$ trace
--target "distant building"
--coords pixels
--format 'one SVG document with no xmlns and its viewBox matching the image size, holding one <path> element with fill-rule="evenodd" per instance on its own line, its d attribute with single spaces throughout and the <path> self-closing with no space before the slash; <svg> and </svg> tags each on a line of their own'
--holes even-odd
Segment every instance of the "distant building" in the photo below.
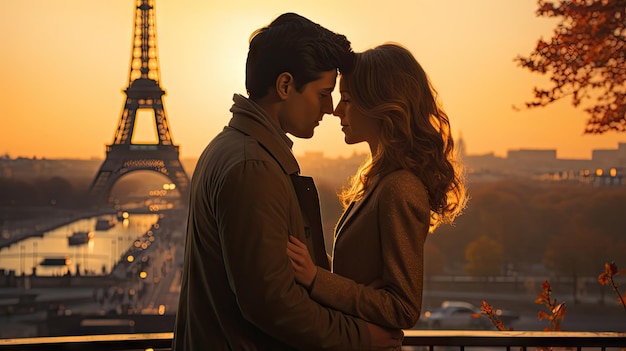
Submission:
<svg viewBox="0 0 626 351">
<path fill-rule="evenodd" d="M 626 165 L 626 143 L 618 143 L 618 149 L 600 149 L 592 150 L 592 159 L 599 164 L 608 166 L 613 165 Z"/>
<path fill-rule="evenodd" d="M 526 161 L 551 162 L 556 161 L 557 157 L 556 149 L 548 149 L 544 150 L 534 149 L 520 149 L 518 150 L 509 150 L 507 153 L 507 158 L 511 160 Z"/>
<path fill-rule="evenodd" d="M 467 154 L 466 145 L 464 140 L 461 134 L 459 134 L 459 138 L 456 140 L 456 144 L 457 154 L 463 159 L 465 158 Z"/>
<path fill-rule="evenodd" d="M 542 181 L 560 181 L 579 182 L 596 186 L 624 186 L 622 178 L 626 179 L 626 143 L 619 143 L 618 149 L 611 149 L 593 150 L 591 159 L 558 159 L 556 149 L 529 149 L 509 150 L 505 158 L 499 157 L 489 154 L 476 156 L 468 155 L 464 160 L 468 168 L 470 181 L 490 181 L 512 177 L 525 178 L 530 178 Z"/>
</svg>

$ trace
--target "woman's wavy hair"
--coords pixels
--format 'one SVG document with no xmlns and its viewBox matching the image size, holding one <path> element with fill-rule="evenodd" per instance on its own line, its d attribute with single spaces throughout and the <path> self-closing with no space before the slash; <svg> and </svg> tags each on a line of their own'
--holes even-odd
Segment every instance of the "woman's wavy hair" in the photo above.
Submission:
<svg viewBox="0 0 626 351">
<path fill-rule="evenodd" d="M 349 187 L 344 188 L 339 197 L 344 206 L 362 197 L 374 177 L 382 177 L 398 169 L 406 169 L 415 174 L 423 183 L 428 193 L 431 218 L 430 226 L 432 231 L 441 223 L 452 223 L 465 207 L 467 197 L 464 181 L 464 172 L 455 150 L 448 117 L 437 100 L 437 95 L 424 70 L 409 50 L 396 43 L 387 43 L 357 54 L 355 69 L 350 74 L 343 74 L 342 78 L 350 93 L 353 109 L 380 122 L 380 141 L 377 150 L 365 160 L 351 180 Z"/>
</svg>

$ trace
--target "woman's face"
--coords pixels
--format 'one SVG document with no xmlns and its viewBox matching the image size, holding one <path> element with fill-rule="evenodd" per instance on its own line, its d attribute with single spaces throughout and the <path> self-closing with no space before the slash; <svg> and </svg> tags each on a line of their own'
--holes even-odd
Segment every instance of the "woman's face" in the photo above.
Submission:
<svg viewBox="0 0 626 351">
<path fill-rule="evenodd" d="M 333 113 L 336 116 L 340 118 L 343 133 L 345 134 L 345 142 L 348 144 L 354 144 L 365 141 L 369 144 L 372 151 L 376 150 L 379 140 L 379 122 L 375 119 L 364 115 L 356 109 L 355 103 L 351 99 L 351 95 L 342 77 L 340 81 L 339 88 L 341 96 L 340 100 Z"/>
</svg>

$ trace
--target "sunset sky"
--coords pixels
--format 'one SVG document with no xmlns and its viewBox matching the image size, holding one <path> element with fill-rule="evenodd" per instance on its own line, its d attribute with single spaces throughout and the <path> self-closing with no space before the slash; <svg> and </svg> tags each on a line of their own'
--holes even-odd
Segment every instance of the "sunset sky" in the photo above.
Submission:
<svg viewBox="0 0 626 351">
<path fill-rule="evenodd" d="M 599 136 L 583 135 L 586 117 L 582 110 L 571 107 L 569 100 L 541 109 L 515 111 L 512 106 L 521 106 L 530 99 L 534 85 L 547 87 L 548 78 L 519 68 L 513 60 L 516 56 L 529 54 L 540 37 L 549 38 L 557 21 L 535 16 L 536 0 L 439 0 L 354 0 L 282 1 L 235 0 L 225 1 L 187 0 L 156 0 L 161 85 L 167 92 L 164 101 L 174 142 L 181 146 L 181 158 L 197 157 L 207 143 L 229 121 L 233 93 L 245 93 L 244 74 L 249 34 L 284 12 L 295 12 L 348 37 L 357 52 L 388 41 L 401 43 L 410 49 L 428 73 L 451 120 L 454 135 L 463 137 L 469 154 L 493 153 L 502 157 L 511 149 L 557 149 L 558 158 L 590 158 L 592 149 L 616 149 L 618 142 L 626 142 L 626 134 L 612 133 Z M 134 8 L 133 0 L 80 1 L 76 0 L 0 0 L 0 154 L 13 157 L 80 158 L 105 158 L 105 145 L 112 142 L 123 105 L 128 79 Z M 323 151 L 327 157 L 345 156 L 367 150 L 366 145 L 349 146 L 344 144 L 338 118 L 327 115 L 311 140 L 293 138 L 296 156 L 308 151 Z"/>
</svg>

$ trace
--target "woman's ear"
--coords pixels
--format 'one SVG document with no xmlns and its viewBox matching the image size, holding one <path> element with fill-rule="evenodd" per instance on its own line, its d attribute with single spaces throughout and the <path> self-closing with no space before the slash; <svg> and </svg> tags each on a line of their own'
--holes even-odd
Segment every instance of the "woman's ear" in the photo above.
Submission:
<svg viewBox="0 0 626 351">
<path fill-rule="evenodd" d="M 276 83 L 276 90 L 278 95 L 282 100 L 286 99 L 290 89 L 293 87 L 294 81 L 293 77 L 290 73 L 286 72 L 282 72 L 277 78 Z"/>
</svg>

